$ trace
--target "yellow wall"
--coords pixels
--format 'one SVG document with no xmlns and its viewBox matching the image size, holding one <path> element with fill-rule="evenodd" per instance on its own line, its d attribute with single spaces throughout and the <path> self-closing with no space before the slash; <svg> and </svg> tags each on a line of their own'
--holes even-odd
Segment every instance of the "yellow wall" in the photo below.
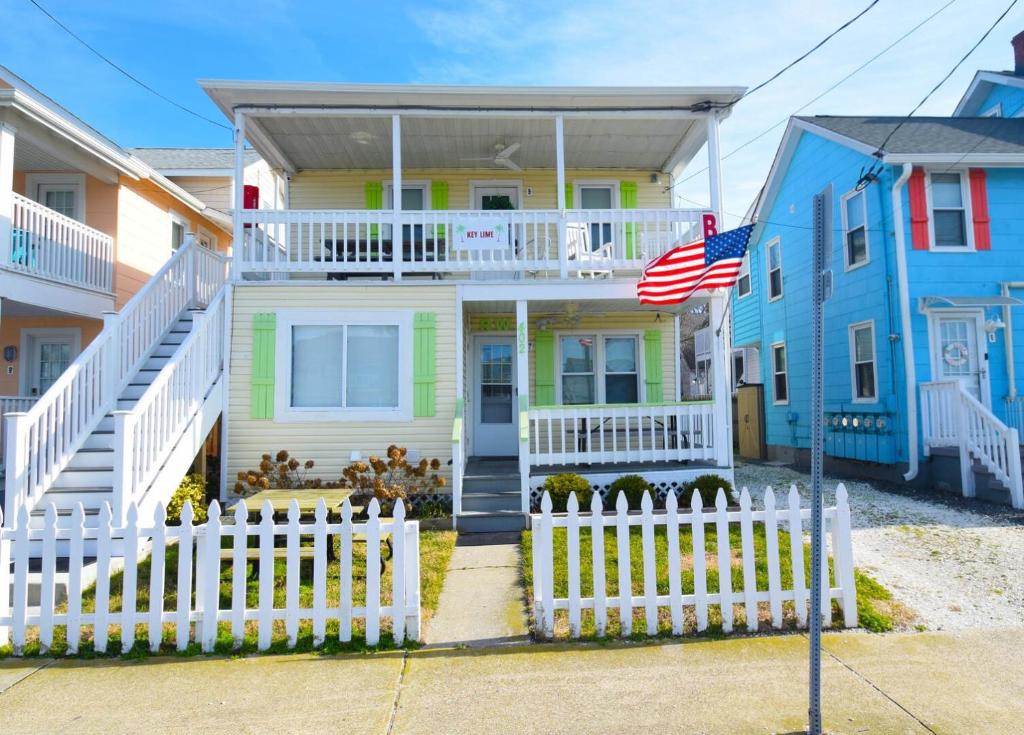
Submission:
<svg viewBox="0 0 1024 735">
<path fill-rule="evenodd" d="M 0 348 L 10 345 L 16 346 L 19 351 L 18 359 L 12 364 L 14 369 L 11 375 L 7 374 L 8 363 L 0 358 L 0 395 L 20 395 L 20 381 L 21 371 L 28 368 L 29 356 L 21 353 L 21 330 L 31 328 L 55 328 L 68 329 L 77 328 L 81 330 L 81 339 L 80 346 L 83 351 L 102 329 L 102 321 L 70 316 L 25 317 L 21 316 L 11 316 L 0 313 Z"/>
<path fill-rule="evenodd" d="M 554 169 L 536 169 L 519 172 L 501 171 L 493 169 L 461 170 L 402 170 L 403 182 L 442 180 L 449 184 L 449 209 L 473 209 L 470 200 L 470 181 L 522 183 L 523 194 L 521 209 L 553 209 L 557 207 L 556 176 Z M 368 181 L 386 181 L 392 178 L 390 170 L 328 170 L 312 170 L 298 173 L 291 179 L 290 206 L 294 209 L 362 209 L 366 206 L 364 185 Z M 638 208 L 662 208 L 671 206 L 670 195 L 666 190 L 666 183 L 650 184 L 650 171 L 598 170 L 566 170 L 566 180 L 569 184 L 578 179 L 632 181 L 638 184 Z M 534 189 L 531 197 L 527 192 L 528 187 Z M 620 202 L 612 202 L 616 208 Z M 668 178 L 662 175 L 663 182 Z"/>
<path fill-rule="evenodd" d="M 231 196 L 232 180 L 230 176 L 175 176 L 170 179 L 183 189 L 202 201 L 209 207 L 214 208 L 226 213 L 232 208 Z"/>
</svg>

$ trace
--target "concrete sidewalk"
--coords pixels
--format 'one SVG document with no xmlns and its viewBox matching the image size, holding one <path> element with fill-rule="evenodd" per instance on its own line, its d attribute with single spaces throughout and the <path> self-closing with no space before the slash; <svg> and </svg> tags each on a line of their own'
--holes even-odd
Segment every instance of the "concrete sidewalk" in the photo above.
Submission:
<svg viewBox="0 0 1024 735">
<path fill-rule="evenodd" d="M 802 635 L 716 641 L 599 645 L 533 645 L 478 649 L 440 649 L 331 657 L 305 655 L 240 658 L 156 658 L 137 662 L 62 660 L 40 668 L 41 661 L 0 660 L 0 733 L 201 732 L 512 733 L 788 733 L 799 732 L 805 724 L 807 641 Z M 824 667 L 826 725 L 831 733 L 1020 733 L 1024 707 L 1019 691 L 1024 675 L 1024 629 L 989 632 L 876 635 L 861 633 L 827 634 Z"/>
</svg>

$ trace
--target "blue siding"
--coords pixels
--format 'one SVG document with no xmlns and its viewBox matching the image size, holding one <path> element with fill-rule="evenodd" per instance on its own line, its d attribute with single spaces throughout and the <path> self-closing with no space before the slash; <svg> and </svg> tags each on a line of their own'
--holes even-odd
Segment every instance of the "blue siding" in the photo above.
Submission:
<svg viewBox="0 0 1024 735">
<path fill-rule="evenodd" d="M 738 346 L 755 346 L 760 347 L 761 325 L 761 306 L 757 295 L 760 288 L 760 284 L 763 274 L 761 269 L 757 267 L 758 261 L 758 256 L 753 250 L 753 241 L 750 245 L 750 261 L 751 293 L 743 298 L 738 298 L 736 287 L 732 291 L 732 298 L 731 311 L 733 322 L 733 345 Z"/>
<path fill-rule="evenodd" d="M 1001 105 L 1001 117 L 1014 117 L 1024 109 L 1024 88 L 1014 87 L 1007 85 L 996 85 L 978 108 L 978 115 L 982 114 L 997 104 Z"/>
</svg>

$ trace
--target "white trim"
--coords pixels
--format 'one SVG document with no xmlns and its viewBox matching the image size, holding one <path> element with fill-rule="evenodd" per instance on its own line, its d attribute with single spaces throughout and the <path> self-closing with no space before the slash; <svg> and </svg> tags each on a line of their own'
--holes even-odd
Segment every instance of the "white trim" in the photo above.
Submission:
<svg viewBox="0 0 1024 735">
<path fill-rule="evenodd" d="M 741 268 L 738 274 L 736 285 L 737 300 L 745 299 L 751 296 L 753 292 L 752 284 L 751 261 L 751 251 L 748 249 L 745 253 L 741 264 Z M 746 293 L 743 293 L 740 287 L 740 283 L 746 275 L 748 287 Z"/>
<path fill-rule="evenodd" d="M 431 192 L 431 180 L 403 180 L 401 182 L 402 189 L 422 189 L 424 196 L 424 205 L 422 210 L 403 210 L 406 211 L 426 211 L 432 209 Z M 394 205 L 393 201 L 394 183 L 392 179 L 387 179 L 382 182 L 384 189 L 385 202 L 383 203 L 384 209 L 393 209 Z"/>
<path fill-rule="evenodd" d="M 413 312 L 409 310 L 362 310 L 328 309 L 311 310 L 281 309 L 276 312 L 277 317 L 275 370 L 278 377 L 275 399 L 274 421 L 279 423 L 326 422 L 358 423 L 363 422 L 406 422 L 412 420 L 413 362 Z M 298 408 L 291 406 L 292 382 L 292 327 L 310 325 L 368 325 L 397 325 L 399 329 L 398 404 L 395 409 L 379 408 Z"/>
<path fill-rule="evenodd" d="M 968 170 L 963 168 L 939 170 L 925 169 L 925 189 L 928 217 L 929 239 L 929 251 L 943 253 L 963 253 L 976 251 L 974 239 L 973 217 Z M 939 246 L 936 241 L 934 227 L 935 217 L 932 196 L 932 176 L 938 174 L 959 175 L 961 196 L 964 218 L 965 246 Z"/>
<path fill-rule="evenodd" d="M 521 372 L 519 368 L 516 346 L 516 335 L 514 331 L 496 331 L 494 332 L 473 332 L 469 336 L 470 359 L 466 361 L 469 369 L 468 382 L 470 389 L 469 395 L 464 404 L 463 419 L 467 429 L 467 435 L 473 456 L 514 456 L 518 453 L 519 435 L 519 385 Z M 480 454 L 478 430 L 483 426 L 481 419 L 480 380 L 482 376 L 478 362 L 480 343 L 489 340 L 506 341 L 512 346 L 512 385 L 513 389 L 512 402 L 512 426 L 508 452 L 500 454 Z"/>
<path fill-rule="evenodd" d="M 570 182 L 573 188 L 573 201 L 572 208 L 577 209 L 583 209 L 581 202 L 581 187 L 586 188 L 609 188 L 611 191 L 611 209 L 620 209 L 621 198 L 620 197 L 620 181 L 616 179 L 574 179 Z"/>
<path fill-rule="evenodd" d="M 848 338 L 849 360 L 851 375 L 851 397 L 853 403 L 868 404 L 878 403 L 879 398 L 878 389 L 878 352 L 875 340 L 875 327 L 874 320 L 866 320 L 848 325 Z M 857 397 L 857 373 L 856 369 L 858 364 L 856 353 L 855 332 L 868 327 L 871 337 L 871 360 L 873 380 L 873 398 Z"/>
<path fill-rule="evenodd" d="M 65 172 L 49 172 L 45 173 L 26 173 L 25 185 L 27 196 L 45 207 L 45 202 L 39 197 L 39 186 L 66 186 L 75 191 L 76 200 L 75 205 L 76 210 L 74 219 L 82 223 L 86 223 L 86 177 L 85 173 Z"/>
<path fill-rule="evenodd" d="M 789 365 L 788 354 L 788 349 L 785 341 L 774 342 L 770 346 L 771 388 L 773 405 L 789 405 L 789 392 L 788 369 Z M 785 385 L 786 399 L 777 401 L 775 377 L 780 374 L 785 376 Z M 778 347 L 782 347 L 785 363 L 785 370 L 779 374 L 776 369 L 776 358 L 775 354 Z"/>
<path fill-rule="evenodd" d="M 164 177 L 196 178 L 219 177 L 224 177 L 228 178 L 232 177 L 234 172 L 233 168 L 157 168 L 156 171 Z M 253 162 L 245 167 L 247 168 L 259 162 Z"/>
<path fill-rule="evenodd" d="M 562 386 L 562 364 L 561 337 L 588 336 L 595 338 L 593 349 L 595 391 L 593 403 L 601 404 L 606 403 L 605 376 L 605 342 L 606 338 L 627 337 L 635 339 L 636 349 L 637 400 L 640 404 L 646 401 L 646 375 L 645 352 L 643 341 L 643 330 L 619 330 L 605 331 L 590 329 L 572 329 L 568 330 L 552 330 L 555 343 L 555 399 L 556 405 L 563 405 Z M 661 376 L 663 384 L 665 376 Z"/>
<path fill-rule="evenodd" d="M 987 118 L 988 117 L 1002 117 L 1002 103 L 997 103 L 980 114 L 979 117 Z"/>
<path fill-rule="evenodd" d="M 979 308 L 945 309 L 928 310 L 926 314 L 927 318 L 929 366 L 933 382 L 943 380 L 941 367 L 939 363 L 941 352 L 939 340 L 941 336 L 937 323 L 939 319 L 946 318 L 973 320 L 975 324 L 975 339 L 979 376 L 979 401 L 991 410 L 992 404 L 992 394 L 989 369 L 988 342 L 984 331 L 985 317 L 985 309 Z M 951 381 L 957 378 L 944 378 Z"/>
<path fill-rule="evenodd" d="M 783 267 L 782 263 L 781 240 L 781 236 L 775 236 L 765 244 L 766 290 L 767 301 L 770 303 L 781 300 L 784 296 Z M 772 296 L 771 287 L 771 250 L 773 246 L 778 246 L 779 260 L 778 270 L 780 274 L 779 285 L 780 283 L 780 293 L 776 296 Z"/>
<path fill-rule="evenodd" d="M 38 369 L 35 358 L 35 342 L 41 338 L 60 339 L 71 339 L 71 350 L 69 356 L 69 366 L 81 352 L 81 327 L 28 327 L 20 329 L 19 344 L 19 361 L 22 367 L 18 372 L 19 394 L 25 396 L 32 395 L 30 383 L 35 373 Z"/>
<path fill-rule="evenodd" d="M 1015 87 L 1024 87 L 1024 79 L 1008 73 L 985 71 L 978 71 L 953 112 L 954 117 L 962 116 L 974 97 L 979 87 L 983 84 L 997 85 Z M 991 89 L 984 89 L 984 96 L 991 94 Z"/>
<path fill-rule="evenodd" d="M 468 209 L 473 210 L 477 209 L 476 203 L 475 205 L 477 189 L 482 188 L 500 188 L 515 189 L 517 198 L 516 206 L 518 210 L 523 208 L 523 195 L 524 185 L 522 179 L 480 179 L 480 180 L 469 180 L 469 192 L 467 206 Z"/>
<path fill-rule="evenodd" d="M 969 151 L 960 153 L 923 153 L 886 155 L 882 161 L 887 164 L 895 164 L 910 163 L 920 165 L 941 165 L 952 166 L 961 165 L 971 167 L 1009 167 L 1018 168 L 1024 165 L 1024 154 L 1018 153 L 977 153 Z"/>
<path fill-rule="evenodd" d="M 871 259 L 870 254 L 870 245 L 866 189 L 854 189 L 841 196 L 840 200 L 843 241 L 844 265 L 844 272 L 855 270 L 869 264 Z M 848 243 L 848 237 L 849 231 L 848 227 L 847 202 L 857 196 L 862 196 L 863 224 L 865 243 L 865 257 L 863 261 L 854 264 L 850 263 L 850 253 Z"/>
</svg>

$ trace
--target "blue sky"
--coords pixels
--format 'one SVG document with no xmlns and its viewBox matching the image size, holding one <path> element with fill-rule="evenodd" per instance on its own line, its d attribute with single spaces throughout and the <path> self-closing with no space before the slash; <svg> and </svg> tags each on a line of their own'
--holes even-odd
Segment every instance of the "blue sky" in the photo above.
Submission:
<svg viewBox="0 0 1024 735">
<path fill-rule="evenodd" d="M 261 0 L 174 0 L 131 2 L 119 0 L 40 0 L 52 13 L 105 54 L 166 95 L 215 119 L 222 117 L 194 81 L 201 78 L 414 83 L 752 85 L 784 65 L 867 4 L 868 0 L 843 3 L 820 0 L 738 2 L 678 0 L 621 1 L 479 0 L 473 3 L 423 0 L 418 3 Z M 0 62 L 124 146 L 230 146 L 229 132 L 194 118 L 143 91 L 85 50 L 26 0 L 5 0 L 0 32 Z M 908 112 L 995 19 L 1009 0 L 958 0 L 898 46 L 800 114 L 899 114 Z M 721 130 L 724 152 L 781 121 L 950 0 L 883 0 L 867 15 L 794 70 L 738 106 Z M 919 114 L 949 114 L 977 68 L 1002 69 L 1013 67 L 1009 39 L 1024 28 L 1024 9 L 1015 9 Z M 762 183 L 785 126 L 781 126 L 724 162 L 725 210 L 742 215 Z M 700 176 L 681 188 L 685 196 L 706 203 L 706 184 Z"/>
</svg>

